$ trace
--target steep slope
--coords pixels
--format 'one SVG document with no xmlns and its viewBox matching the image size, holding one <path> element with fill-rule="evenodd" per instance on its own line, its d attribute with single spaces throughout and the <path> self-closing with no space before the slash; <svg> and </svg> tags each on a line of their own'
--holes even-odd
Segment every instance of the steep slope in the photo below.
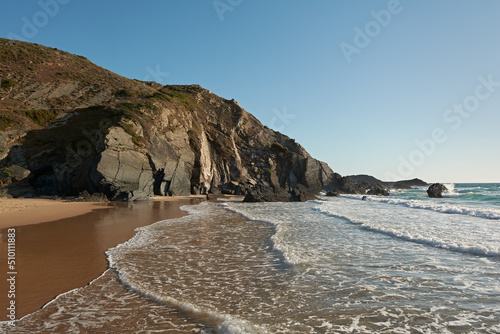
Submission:
<svg viewBox="0 0 500 334">
<path fill-rule="evenodd" d="M 226 100 L 197 85 L 187 86 L 164 86 L 127 79 L 96 66 L 84 58 L 34 44 L 0 39 L 0 151 L 1 182 L 7 187 L 3 191 L 15 196 L 48 195 L 75 195 L 84 190 L 91 193 L 100 192 L 112 199 L 146 199 L 153 195 L 181 195 L 223 192 L 255 195 L 255 200 L 304 200 L 330 182 L 333 173 L 327 165 L 313 158 L 295 141 L 266 127 L 232 100 Z"/>
<path fill-rule="evenodd" d="M 92 63 L 84 57 L 71 54 L 63 51 L 34 44 L 0 38 L 0 76 L 1 80 L 0 105 L 1 109 L 48 109 L 58 112 L 97 105 L 116 97 L 136 96 L 152 94 L 155 90 L 144 83 L 122 77 Z"/>
</svg>

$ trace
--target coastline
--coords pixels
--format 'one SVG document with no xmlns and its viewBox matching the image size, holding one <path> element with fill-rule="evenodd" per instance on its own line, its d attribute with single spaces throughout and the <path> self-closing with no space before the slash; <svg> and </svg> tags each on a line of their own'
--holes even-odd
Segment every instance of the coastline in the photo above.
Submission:
<svg viewBox="0 0 500 334">
<path fill-rule="evenodd" d="M 498 247 L 498 220 L 477 217 L 470 214 L 458 215 L 443 211 L 439 205 L 432 210 L 423 210 L 416 205 L 407 206 L 370 200 L 363 202 L 359 196 L 344 196 L 306 203 L 229 203 L 222 205 L 195 205 L 186 209 L 189 215 L 176 219 L 149 225 L 126 242 L 108 251 L 109 269 L 85 286 L 60 294 L 40 310 L 23 317 L 12 331 L 18 333 L 121 332 L 125 329 L 130 332 L 199 332 L 206 331 L 259 332 L 346 332 L 359 331 L 370 333 L 385 331 L 460 332 L 497 333 L 499 328 L 495 315 L 500 311 L 495 292 L 499 291 L 497 255 L 477 254 L 477 246 L 494 252 Z M 491 204 L 489 196 L 480 198 L 494 210 L 500 196 L 498 185 L 479 188 L 457 185 L 458 196 L 443 199 L 447 204 L 467 206 L 471 190 L 476 194 L 494 195 L 498 200 Z M 427 199 L 423 190 L 411 190 L 398 194 L 397 199 L 413 204 L 416 192 L 421 193 L 420 199 Z M 9 324 L 1 323 L 0 332 L 11 333 Z M 128 205 L 118 211 L 130 215 L 138 208 L 129 211 Z M 452 242 L 461 248 L 445 248 L 447 242 Z M 417 234 L 421 240 L 408 239 Z M 145 203 L 146 212 L 154 211 Z M 395 229 L 402 234 L 390 234 Z"/>
<path fill-rule="evenodd" d="M 198 204 L 205 198 L 198 196 L 175 197 L 154 198 L 150 201 L 137 202 L 81 203 L 36 199 L 0 199 L 0 214 L 2 218 L 0 225 L 0 263 L 7 263 L 7 244 L 9 228 L 15 228 L 16 232 L 15 249 L 16 275 L 16 318 L 18 319 L 37 310 L 60 294 L 76 288 L 84 286 L 99 276 L 109 267 L 104 252 L 108 249 L 126 241 L 136 233 L 133 229 L 163 220 L 181 217 L 188 214 L 180 209 L 181 205 Z M 9 290 L 7 279 L 0 279 L 0 293 L 6 296 Z M 1 298 L 0 309 L 7 309 L 9 300 Z M 1 312 L 0 321 L 8 321 L 6 312 Z M 2 278 L 8 273 L 4 271 Z"/>
</svg>

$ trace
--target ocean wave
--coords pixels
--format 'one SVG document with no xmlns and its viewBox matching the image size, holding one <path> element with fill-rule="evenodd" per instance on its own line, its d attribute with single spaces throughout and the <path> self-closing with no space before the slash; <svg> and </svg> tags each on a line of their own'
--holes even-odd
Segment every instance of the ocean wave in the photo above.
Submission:
<svg viewBox="0 0 500 334">
<path fill-rule="evenodd" d="M 476 255 L 491 257 L 500 257 L 500 250 L 492 250 L 485 246 L 477 245 L 479 246 L 462 245 L 451 242 L 418 236 L 403 232 L 378 228 L 363 224 L 361 224 L 363 229 L 379 233 L 406 241 L 408 241 L 424 245 L 447 250 L 455 252 L 466 253 Z"/>
<path fill-rule="evenodd" d="M 171 245 L 163 246 L 162 240 L 161 231 L 171 225 L 178 224 L 185 224 L 190 222 L 208 219 L 211 214 L 205 203 L 194 206 L 185 206 L 181 207 L 182 210 L 187 211 L 190 215 L 180 218 L 160 221 L 148 226 L 143 227 L 136 229 L 136 234 L 129 240 L 110 249 L 106 253 L 109 264 L 109 268 L 115 270 L 121 283 L 128 288 L 140 295 L 160 303 L 168 305 L 202 318 L 209 317 L 210 321 L 215 321 L 217 332 L 226 334 L 239 333 L 267 333 L 266 329 L 251 322 L 206 306 L 198 305 L 188 300 L 183 300 L 177 299 L 157 289 L 157 286 L 144 282 L 141 278 L 140 264 L 134 263 L 131 260 L 129 254 L 143 254 L 147 257 L 152 257 L 157 253 L 163 253 L 167 247 L 170 251 L 178 249 Z"/>
<path fill-rule="evenodd" d="M 462 205 L 458 205 L 446 203 L 439 203 L 435 202 L 411 199 L 405 199 L 386 197 L 379 197 L 369 196 L 365 200 L 393 205 L 405 206 L 409 208 L 427 210 L 448 214 L 455 214 L 481 218 L 497 220 L 500 219 L 500 210 L 492 208 L 485 208 Z M 361 195 L 341 195 L 344 197 L 354 199 L 361 199 Z"/>
<path fill-rule="evenodd" d="M 447 189 L 444 193 L 443 195 L 445 196 L 449 196 L 454 197 L 460 196 L 460 194 L 455 188 L 455 184 L 451 183 L 452 184 L 443 184 L 445 185 Z"/>
<path fill-rule="evenodd" d="M 327 215 L 345 219 L 350 223 L 368 231 L 382 234 L 402 240 L 451 251 L 491 257 L 500 257 L 500 228 L 495 221 L 469 216 L 462 216 L 442 215 L 434 210 L 423 210 L 417 214 L 410 206 L 402 205 L 397 208 L 385 205 L 395 203 L 387 203 L 385 200 L 362 202 L 346 197 L 338 198 L 334 201 L 316 201 L 315 210 Z"/>
<path fill-rule="evenodd" d="M 286 262 L 290 264 L 295 265 L 309 262 L 311 258 L 310 252 L 305 250 L 299 246 L 299 243 L 294 242 L 296 236 L 295 234 L 296 230 L 302 227 L 297 226 L 289 216 L 290 212 L 296 212 L 294 218 L 298 218 L 302 221 L 312 221 L 313 217 L 305 215 L 299 215 L 295 208 L 300 203 L 258 203 L 250 204 L 228 203 L 223 206 L 230 211 L 236 213 L 249 220 L 263 222 L 275 227 L 275 232 L 271 238 L 275 250 L 279 251 L 284 257 Z"/>
</svg>

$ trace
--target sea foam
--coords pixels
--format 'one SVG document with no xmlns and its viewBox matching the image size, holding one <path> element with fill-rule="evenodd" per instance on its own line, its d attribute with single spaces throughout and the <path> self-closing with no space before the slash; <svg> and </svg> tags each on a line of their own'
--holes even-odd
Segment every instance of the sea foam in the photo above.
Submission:
<svg viewBox="0 0 500 334">
<path fill-rule="evenodd" d="M 435 211 L 440 213 L 464 215 L 474 217 L 497 220 L 500 220 L 500 209 L 478 207 L 462 204 L 456 205 L 458 204 L 445 203 L 433 201 L 429 201 L 388 197 L 375 197 L 371 196 L 366 198 L 367 201 L 370 201 L 395 205 L 405 206 L 409 208 L 427 210 Z M 343 195 L 342 197 L 358 200 L 361 199 L 361 195 Z"/>
<path fill-rule="evenodd" d="M 494 209 L 489 210 L 457 207 L 445 204 L 438 204 L 415 200 L 387 199 L 370 197 L 369 200 L 360 201 L 358 197 L 349 196 L 325 201 L 316 201 L 315 209 L 325 214 L 343 218 L 353 224 L 359 225 L 363 229 L 393 237 L 403 240 L 457 252 L 469 253 L 477 255 L 499 257 L 500 253 L 500 225 L 492 217 L 497 214 Z M 457 215 L 451 215 L 447 213 L 457 213 Z"/>
<path fill-rule="evenodd" d="M 219 311 L 215 308 L 208 305 L 195 303 L 183 295 L 182 299 L 171 296 L 160 288 L 159 280 L 162 274 L 160 267 L 156 271 L 157 277 L 148 275 L 142 270 L 143 262 L 132 259 L 131 255 L 143 254 L 149 261 L 157 254 L 163 254 L 167 252 L 186 252 L 186 249 L 182 249 L 178 246 L 169 244 L 161 232 L 170 227 L 186 225 L 192 222 L 198 222 L 210 219 L 217 219 L 217 217 L 211 217 L 211 212 L 206 202 L 195 206 L 184 206 L 180 208 L 188 212 L 190 216 L 158 222 L 154 224 L 136 229 L 137 233 L 129 240 L 111 249 L 106 252 L 110 267 L 118 273 L 119 280 L 126 286 L 140 295 L 160 303 L 175 307 L 195 316 L 206 317 L 217 323 L 215 327 L 218 333 L 236 334 L 243 333 L 267 333 L 266 329 L 240 317 L 227 313 Z M 203 267 L 201 261 L 199 265 Z M 161 284 L 165 284 L 164 280 Z"/>
</svg>

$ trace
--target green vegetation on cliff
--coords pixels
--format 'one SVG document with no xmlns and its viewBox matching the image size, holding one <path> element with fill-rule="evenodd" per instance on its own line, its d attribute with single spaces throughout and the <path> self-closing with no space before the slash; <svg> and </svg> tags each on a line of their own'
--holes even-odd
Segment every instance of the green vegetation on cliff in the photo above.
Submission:
<svg viewBox="0 0 500 334">
<path fill-rule="evenodd" d="M 4 131 L 5 130 L 14 124 L 12 120 L 6 116 L 0 115 L 0 131 Z"/>
<path fill-rule="evenodd" d="M 56 114 L 54 111 L 46 110 L 25 110 L 24 112 L 28 118 L 29 117 L 34 123 L 43 127 L 44 127 L 53 123 L 56 121 Z"/>
<path fill-rule="evenodd" d="M 14 87 L 18 85 L 19 83 L 17 81 L 7 78 L 6 79 L 2 79 L 0 85 L 2 89 L 9 89 Z"/>
</svg>

